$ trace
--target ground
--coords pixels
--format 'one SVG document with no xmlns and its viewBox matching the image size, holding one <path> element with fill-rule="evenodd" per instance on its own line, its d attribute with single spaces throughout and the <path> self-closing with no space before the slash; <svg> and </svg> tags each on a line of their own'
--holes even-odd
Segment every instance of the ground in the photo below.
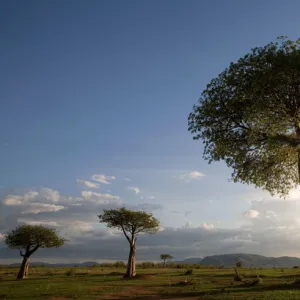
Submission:
<svg viewBox="0 0 300 300">
<path fill-rule="evenodd" d="M 193 269 L 192 275 L 185 275 L 185 269 L 138 269 L 138 278 L 131 280 L 121 279 L 125 269 L 105 268 L 98 267 L 82 268 L 75 267 L 71 268 L 45 268 L 30 268 L 29 273 L 29 278 L 19 281 L 15 279 L 18 269 L 14 268 L 0 268 L 0 299 L 10 300 L 15 299 L 22 300 L 43 299 L 41 300 L 98 299 L 111 300 L 120 299 L 148 299 L 152 300 L 165 299 L 171 300 L 230 299 L 245 299 L 249 300 L 276 299 L 284 300 L 300 299 L 300 269 L 241 269 L 241 274 L 245 277 L 243 282 L 233 281 L 234 273 L 233 269 Z M 257 281 L 257 276 L 262 279 Z"/>
</svg>

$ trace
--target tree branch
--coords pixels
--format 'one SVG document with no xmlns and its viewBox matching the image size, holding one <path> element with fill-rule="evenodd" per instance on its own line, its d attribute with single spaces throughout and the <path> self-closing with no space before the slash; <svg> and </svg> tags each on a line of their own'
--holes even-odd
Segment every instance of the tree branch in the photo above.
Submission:
<svg viewBox="0 0 300 300">
<path fill-rule="evenodd" d="M 40 245 L 38 243 L 34 248 L 28 251 L 28 256 L 30 256 L 38 249 Z"/>
<path fill-rule="evenodd" d="M 126 238 L 131 245 L 131 241 L 125 230 L 123 225 L 121 225 L 122 230 Z"/>
</svg>

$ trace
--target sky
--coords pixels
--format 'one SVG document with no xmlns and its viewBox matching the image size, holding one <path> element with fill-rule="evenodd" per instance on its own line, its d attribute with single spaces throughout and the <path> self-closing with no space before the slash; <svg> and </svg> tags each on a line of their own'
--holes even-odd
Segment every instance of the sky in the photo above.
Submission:
<svg viewBox="0 0 300 300">
<path fill-rule="evenodd" d="M 165 0 L 124 1 L 78 0 L 1 0 L 0 5 L 0 217 L 0 263 L 19 261 L 18 251 L 7 249 L 3 242 L 4 234 L 20 224 L 41 224 L 55 229 L 70 240 L 63 248 L 38 251 L 33 260 L 52 262 L 76 262 L 88 260 L 127 260 L 128 243 L 120 233 L 99 224 L 97 216 L 104 209 L 124 206 L 151 212 L 161 221 L 161 230 L 154 236 L 143 235 L 139 238 L 137 260 L 157 260 L 161 252 L 167 252 L 179 259 L 217 254 L 243 252 L 277 256 L 284 255 L 300 256 L 300 240 L 299 193 L 296 189 L 287 200 L 280 199 L 254 187 L 229 182 L 231 171 L 221 162 L 210 165 L 202 159 L 203 146 L 201 141 L 194 141 L 188 130 L 187 118 L 206 85 L 232 62 L 247 53 L 251 48 L 264 45 L 280 36 L 287 36 L 295 41 L 300 35 L 300 2 L 296 0 L 267 0 L 261 1 L 226 0 L 201 1 Z"/>
</svg>

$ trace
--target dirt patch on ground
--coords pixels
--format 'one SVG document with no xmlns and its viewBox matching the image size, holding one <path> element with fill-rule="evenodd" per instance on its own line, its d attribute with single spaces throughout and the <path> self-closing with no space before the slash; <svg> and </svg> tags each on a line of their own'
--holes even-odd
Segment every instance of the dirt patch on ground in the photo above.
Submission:
<svg viewBox="0 0 300 300">
<path fill-rule="evenodd" d="M 126 288 L 119 292 L 107 294 L 108 295 L 103 295 L 98 299 L 127 299 L 138 298 L 140 297 L 142 299 L 156 299 L 154 294 L 150 291 L 145 288 L 146 287 L 141 286 L 138 286 L 134 287 L 130 287 Z"/>
<path fill-rule="evenodd" d="M 52 297 L 47 300 L 54 300 L 52 299 L 59 300 L 70 300 L 73 298 L 59 297 Z"/>
<path fill-rule="evenodd" d="M 143 274 L 137 274 L 136 276 L 128 278 L 129 277 L 125 277 L 122 279 L 127 280 L 134 280 L 145 279 L 149 279 L 153 277 L 153 275 Z"/>
</svg>

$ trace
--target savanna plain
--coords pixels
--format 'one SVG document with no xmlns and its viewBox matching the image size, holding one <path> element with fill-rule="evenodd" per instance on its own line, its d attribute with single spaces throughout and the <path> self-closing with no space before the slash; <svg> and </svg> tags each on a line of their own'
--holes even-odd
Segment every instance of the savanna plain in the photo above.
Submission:
<svg viewBox="0 0 300 300">
<path fill-rule="evenodd" d="M 243 268 L 239 271 L 242 281 L 235 281 L 235 269 L 217 268 L 205 268 L 201 266 L 193 266 L 193 269 L 179 268 L 138 268 L 137 276 L 133 279 L 127 280 L 123 279 L 125 268 L 95 266 L 91 267 L 54 268 L 50 267 L 32 267 L 28 278 L 19 281 L 15 279 L 19 268 L 9 267 L 0 267 L 0 299 L 4 300 L 55 299 L 59 300 L 78 299 L 165 299 L 179 300 L 188 299 L 194 300 L 199 299 L 245 299 L 249 300 L 260 299 L 300 299 L 300 269 L 294 268 L 285 269 L 277 268 L 268 269 L 256 268 Z"/>
</svg>

